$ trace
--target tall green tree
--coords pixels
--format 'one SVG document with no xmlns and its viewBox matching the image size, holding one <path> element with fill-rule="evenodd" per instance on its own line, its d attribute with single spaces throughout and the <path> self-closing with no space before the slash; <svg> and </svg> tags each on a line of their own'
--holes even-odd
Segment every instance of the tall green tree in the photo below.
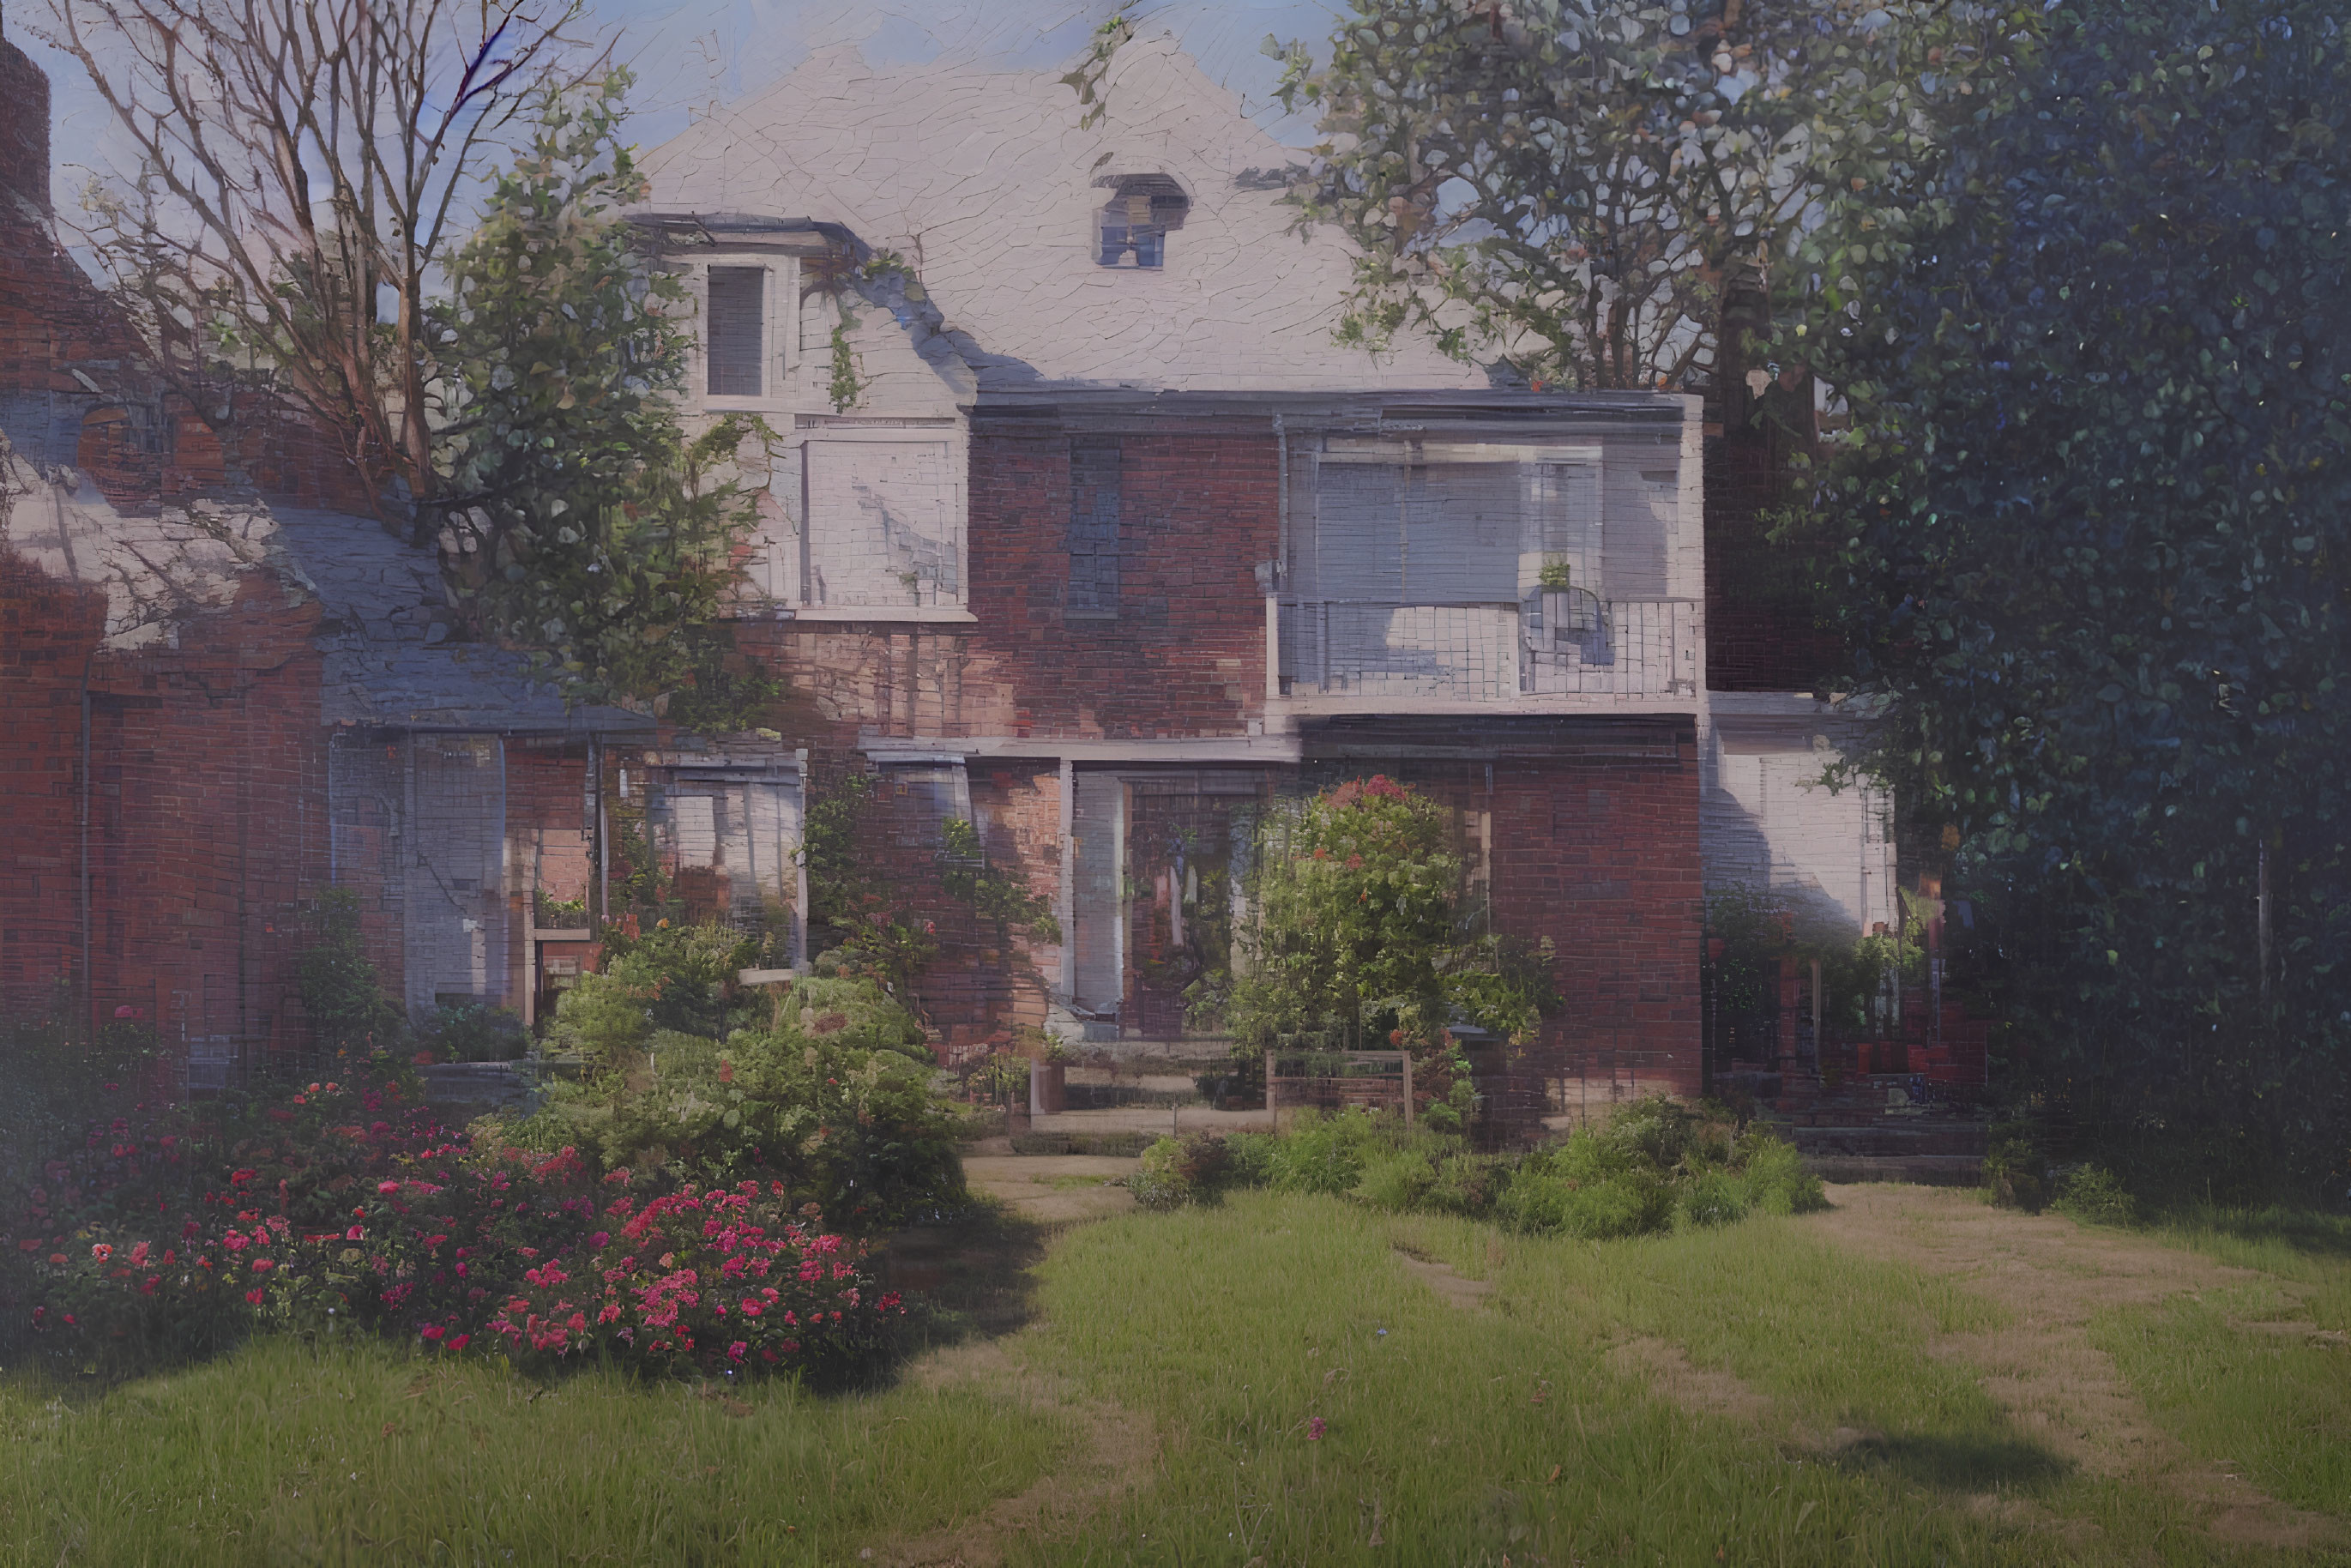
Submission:
<svg viewBox="0 0 2351 1568">
<path fill-rule="evenodd" d="M 450 260 L 450 292 L 435 315 L 446 363 L 443 547 L 465 602 L 493 636 L 537 650 L 582 695 L 665 698 L 683 693 L 718 717 L 726 688 L 757 685 L 726 674 L 720 612 L 739 574 L 732 552 L 757 516 L 732 468 L 739 449 L 763 434 L 757 421 L 726 417 L 690 439 L 675 409 L 690 344 L 684 288 L 650 256 L 622 212 L 649 188 L 621 133 L 630 74 L 618 69 L 578 90 L 542 93 L 531 144 L 495 183 L 481 224 Z"/>
<path fill-rule="evenodd" d="M 1956 852 L 1956 886 L 1990 920 L 1982 944 L 2043 1066 L 2119 1119 L 2228 1129 L 2305 1177 L 2340 1159 L 2351 1133 L 2351 803 L 2342 762 L 2351 733 L 2351 59 L 2343 9 L 2326 0 L 2068 0 L 2049 9 L 2022 75 L 1978 110 L 1949 120 L 1940 158 L 1805 235 L 1798 256 L 1821 289 L 1780 326 L 1775 352 L 1808 362 L 1839 388 L 1853 414 L 1788 532 L 1814 544 L 1865 688 L 1889 705 L 1878 765 Z"/>
<path fill-rule="evenodd" d="M 1267 47 L 1287 63 L 1280 95 L 1290 109 L 1314 110 L 1324 138 L 1293 194 L 1304 222 L 1337 224 L 1360 252 L 1342 337 L 1376 348 L 1406 328 L 1427 331 L 1446 351 L 1544 382 L 1604 389 L 1699 384 L 1720 364 L 1723 306 L 1739 286 L 1786 292 L 1809 282 L 1791 264 L 1795 238 L 1855 193 L 1931 155 L 1944 104 L 1974 95 L 1976 78 L 2004 71 L 2014 28 L 1997 6 L 1818 0 L 1351 0 L 1323 60 L 1302 44 Z"/>
</svg>

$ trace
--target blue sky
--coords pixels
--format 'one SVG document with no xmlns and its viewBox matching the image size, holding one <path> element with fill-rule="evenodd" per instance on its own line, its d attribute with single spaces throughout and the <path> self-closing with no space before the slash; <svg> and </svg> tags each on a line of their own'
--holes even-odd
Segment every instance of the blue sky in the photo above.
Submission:
<svg viewBox="0 0 2351 1568">
<path fill-rule="evenodd" d="M 696 110 L 738 98 L 773 81 L 818 49 L 853 43 L 874 63 L 904 63 L 950 56 L 1021 68 L 1060 66 L 1072 58 L 1113 5 L 1113 0 L 589 0 L 589 26 L 616 41 L 619 55 L 639 72 L 634 139 L 650 147 L 683 129 Z M 1323 41 L 1343 0 L 1144 0 L 1132 10 L 1143 28 L 1171 28 L 1212 77 L 1241 95 L 1249 111 L 1278 137 L 1302 142 L 1310 128 L 1284 117 L 1270 97 L 1278 71 L 1259 49 L 1268 34 Z M 79 78 L 78 67 L 27 37 L 37 5 L 14 5 L 7 34 L 48 69 L 55 91 L 56 193 L 60 208 L 70 209 L 89 178 L 82 168 L 110 142 L 108 112 Z"/>
</svg>

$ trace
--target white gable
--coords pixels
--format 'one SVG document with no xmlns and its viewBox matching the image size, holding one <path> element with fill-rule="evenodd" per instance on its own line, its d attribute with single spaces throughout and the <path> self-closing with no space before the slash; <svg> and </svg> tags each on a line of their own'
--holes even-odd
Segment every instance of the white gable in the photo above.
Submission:
<svg viewBox="0 0 2351 1568">
<path fill-rule="evenodd" d="M 914 268 L 951 332 L 974 344 L 982 387 L 1060 383 L 1205 391 L 1480 387 L 1486 378 L 1414 338 L 1378 358 L 1331 340 L 1350 273 L 1350 250 L 1334 231 L 1292 234 L 1294 213 L 1261 178 L 1301 156 L 1264 133 L 1170 38 L 1134 40 L 1112 62 L 1105 120 L 1084 130 L 1077 97 L 1055 72 L 992 70 L 951 64 L 873 68 L 852 48 L 816 55 L 769 89 L 712 116 L 648 155 L 654 210 L 738 213 L 840 223 L 873 248 L 895 252 Z M 1148 173 L 1172 177 L 1191 199 L 1184 226 L 1168 237 L 1164 268 L 1100 267 L 1096 216 L 1108 194 L 1103 179 Z"/>
</svg>

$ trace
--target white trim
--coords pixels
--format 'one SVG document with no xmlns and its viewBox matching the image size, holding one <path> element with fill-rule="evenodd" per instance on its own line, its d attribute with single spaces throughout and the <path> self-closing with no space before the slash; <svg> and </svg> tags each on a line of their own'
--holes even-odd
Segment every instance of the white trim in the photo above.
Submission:
<svg viewBox="0 0 2351 1568">
<path fill-rule="evenodd" d="M 788 380 L 799 359 L 799 257 L 766 250 L 714 250 L 697 253 L 682 269 L 694 308 L 692 343 L 683 401 L 687 413 L 717 415 L 737 412 L 784 416 L 789 413 Z M 708 273 L 712 267 L 758 268 L 766 275 L 762 308 L 761 394 L 755 396 L 709 394 L 706 350 Z"/>
<path fill-rule="evenodd" d="M 786 603 L 791 613 L 789 624 L 838 624 L 865 622 L 961 625 L 977 624 L 979 619 L 971 611 L 943 606 L 840 606 Z"/>
</svg>

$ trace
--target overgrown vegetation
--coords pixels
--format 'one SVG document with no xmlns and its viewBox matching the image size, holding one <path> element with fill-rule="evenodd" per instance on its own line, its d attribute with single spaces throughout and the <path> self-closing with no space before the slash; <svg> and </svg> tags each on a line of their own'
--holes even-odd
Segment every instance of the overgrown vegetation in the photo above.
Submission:
<svg viewBox="0 0 2351 1568">
<path fill-rule="evenodd" d="M 1241 1186 L 1351 1197 L 1377 1209 L 1494 1219 L 1516 1231 L 1600 1240 L 1729 1223 L 1751 1214 L 1807 1213 L 1826 1206 L 1822 1186 L 1792 1147 L 1771 1134 L 1656 1096 L 1624 1106 L 1603 1128 L 1578 1130 L 1559 1144 L 1515 1155 L 1479 1155 L 1456 1134 L 1403 1128 L 1399 1121 L 1354 1110 L 1334 1115 L 1305 1111 L 1281 1134 L 1245 1133 L 1163 1138 L 1147 1151 L 1129 1185 L 1144 1208 L 1174 1208 Z"/>
<path fill-rule="evenodd" d="M 828 953 L 823 973 L 782 988 L 742 988 L 736 977 L 756 950 L 756 939 L 716 925 L 675 927 L 664 923 L 634 936 L 619 930 L 600 971 L 583 976 L 559 1003 L 554 1038 L 580 1053 L 588 1068 L 581 1082 L 551 1085 L 546 1105 L 507 1134 L 542 1151 L 576 1146 L 604 1169 L 655 1170 L 708 1186 L 751 1180 L 784 1190 L 862 1231 L 899 1224 L 963 1198 L 953 1115 L 931 1094 L 933 1059 L 921 1026 L 884 988 L 877 974 Z"/>
<path fill-rule="evenodd" d="M 773 690 L 727 665 L 720 604 L 737 580 L 732 547 L 756 519 L 751 497 L 729 465 L 767 434 L 756 420 L 726 417 L 689 439 L 675 410 L 692 343 L 684 287 L 650 256 L 623 213 L 650 189 L 621 132 L 630 74 L 617 69 L 580 91 L 542 93 L 531 145 L 492 185 L 480 225 L 449 260 L 450 296 L 434 318 L 445 357 L 446 416 L 441 430 L 443 547 L 461 599 L 496 636 L 538 650 L 577 693 L 601 698 L 664 699 L 664 711 L 682 725 L 740 728 Z"/>
<path fill-rule="evenodd" d="M 1421 1081 L 1442 1102 L 1456 1059 L 1451 1025 L 1472 1021 L 1508 1040 L 1526 1040 L 1556 998 L 1551 988 L 1549 954 L 1507 954 L 1494 938 L 1465 928 L 1461 906 L 1462 865 L 1452 847 L 1449 821 L 1435 801 L 1383 776 L 1339 785 L 1303 800 L 1275 803 L 1260 825 L 1249 882 L 1249 917 L 1238 936 L 1243 962 L 1207 978 L 1195 1000 L 1193 1013 L 1218 1018 L 1246 1059 L 1276 1046 L 1405 1049 L 1422 1058 L 1430 1070 Z"/>
</svg>

